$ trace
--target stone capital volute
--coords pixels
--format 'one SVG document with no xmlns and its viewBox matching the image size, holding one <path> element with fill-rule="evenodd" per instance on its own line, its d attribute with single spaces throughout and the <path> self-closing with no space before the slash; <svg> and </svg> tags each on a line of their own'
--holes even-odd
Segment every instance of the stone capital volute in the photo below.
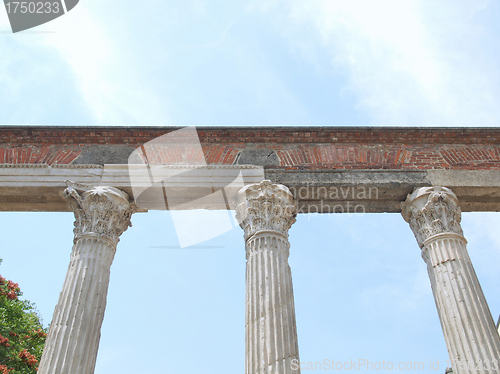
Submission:
<svg viewBox="0 0 500 374">
<path fill-rule="evenodd" d="M 430 242 L 446 234 L 464 240 L 462 230 L 460 225 L 461 217 L 461 213 L 456 195 L 449 188 L 437 186 L 429 187 L 415 188 L 412 194 L 408 195 L 406 201 L 402 203 L 402 214 L 404 218 L 410 225 L 420 247 L 423 247 Z"/>
<path fill-rule="evenodd" d="M 116 188 L 107 186 L 88 186 L 67 181 L 67 187 L 64 192 L 64 196 L 68 199 L 75 216 L 74 229 L 75 236 L 74 240 L 75 244 L 79 239 L 92 237 L 98 239 L 103 240 L 114 246 L 118 243 L 120 235 L 131 226 L 130 218 L 136 209 L 134 204 L 130 204 L 128 194 Z"/>
<path fill-rule="evenodd" d="M 292 193 L 285 185 L 275 184 L 268 180 L 264 180 L 261 182 L 243 187 L 239 192 L 239 202 L 236 211 L 236 217 L 244 230 L 245 240 L 247 240 L 259 232 L 274 232 L 288 239 L 288 231 L 295 220 L 297 212 Z"/>
</svg>

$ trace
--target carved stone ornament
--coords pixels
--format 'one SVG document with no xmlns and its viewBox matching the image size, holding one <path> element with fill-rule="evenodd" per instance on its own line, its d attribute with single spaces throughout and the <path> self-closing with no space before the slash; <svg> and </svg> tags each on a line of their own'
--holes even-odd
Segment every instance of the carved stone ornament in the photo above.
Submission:
<svg viewBox="0 0 500 374">
<path fill-rule="evenodd" d="M 116 246 L 119 240 L 120 235 L 131 226 L 130 218 L 136 209 L 135 204 L 130 204 L 128 194 L 116 188 L 107 186 L 90 186 L 66 181 L 67 187 L 64 192 L 64 196 L 69 199 L 75 218 L 74 226 L 75 242 L 80 239 L 91 237 L 107 241 L 110 244 Z"/>
<path fill-rule="evenodd" d="M 431 187 L 416 188 L 413 193 L 408 195 L 406 201 L 402 203 L 402 214 L 404 218 L 410 225 L 420 247 L 422 247 L 433 237 L 439 234 L 451 233 L 463 238 L 463 233 L 460 225 L 461 217 L 461 213 L 456 195 L 448 188 L 444 187 L 435 186 Z"/>
<path fill-rule="evenodd" d="M 290 227 L 297 220 L 295 219 L 297 212 L 292 193 L 286 186 L 275 184 L 268 180 L 264 180 L 261 182 L 243 187 L 239 192 L 239 203 L 236 209 L 236 217 L 244 231 L 245 240 L 247 240 L 260 231 L 268 231 L 276 232 L 287 238 Z"/>
</svg>

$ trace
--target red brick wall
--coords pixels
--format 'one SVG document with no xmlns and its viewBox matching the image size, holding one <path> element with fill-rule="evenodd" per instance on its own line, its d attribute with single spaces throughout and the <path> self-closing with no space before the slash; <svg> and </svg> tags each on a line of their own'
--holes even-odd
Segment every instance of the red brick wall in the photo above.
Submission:
<svg viewBox="0 0 500 374">
<path fill-rule="evenodd" d="M 202 143 L 229 143 L 233 144 L 260 143 L 337 143 L 360 144 L 471 144 L 500 145 L 500 128 L 375 128 L 361 128 L 353 127 L 347 128 L 329 127 L 307 128 L 243 128 L 239 127 L 225 128 L 199 127 L 198 134 Z M 179 128 L 159 127 L 72 127 L 0 126 L 0 143 L 23 144 L 125 144 L 140 145 Z"/>
<path fill-rule="evenodd" d="M 280 163 L 278 168 L 295 169 L 491 169 L 500 170 L 500 128 L 477 129 L 457 128 L 446 129 L 428 128 L 331 128 L 199 128 L 198 132 L 207 164 L 233 164 L 237 158 L 238 153 L 248 147 L 272 149 L 276 152 Z M 90 145 L 107 145 L 111 147 L 121 145 L 138 147 L 177 128 L 114 127 L 100 128 L 66 127 L 0 127 L 0 164 L 71 164 Z M 160 151 L 155 154 L 154 163 L 179 163 L 177 152 L 164 152 Z"/>
<path fill-rule="evenodd" d="M 50 165 L 57 164 L 70 164 L 81 154 L 81 150 L 76 147 L 41 146 L 31 145 L 26 146 L 4 145 L 0 145 L 0 164 L 46 164 Z"/>
<path fill-rule="evenodd" d="M 346 169 L 500 169 L 500 146 L 466 145 L 392 145 L 375 146 L 362 144 L 356 145 L 311 145 L 300 145 L 293 149 L 283 149 L 277 151 L 281 167 L 296 169 L 305 168 L 321 169 L 325 168 Z"/>
</svg>

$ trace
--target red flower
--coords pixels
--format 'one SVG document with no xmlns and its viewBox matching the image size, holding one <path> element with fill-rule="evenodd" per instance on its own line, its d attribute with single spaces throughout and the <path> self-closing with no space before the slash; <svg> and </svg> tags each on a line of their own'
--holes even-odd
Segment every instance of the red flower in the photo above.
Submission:
<svg viewBox="0 0 500 374">
<path fill-rule="evenodd" d="M 7 366 L 3 365 L 0 365 L 0 374 L 7 374 L 11 371 L 15 369 L 14 368 L 10 368 L 10 370 Z"/>
<path fill-rule="evenodd" d="M 35 356 L 30 354 L 25 348 L 24 350 L 20 351 L 18 355 L 18 357 L 29 365 L 31 366 L 36 364 L 38 361 Z"/>
<path fill-rule="evenodd" d="M 9 280 L 7 286 L 9 288 L 14 291 L 20 290 L 19 289 L 19 288 L 18 284 L 13 282 Z"/>
<path fill-rule="evenodd" d="M 43 331 L 41 330 L 43 329 L 37 329 L 39 330 L 33 330 L 32 332 L 34 335 L 38 335 L 40 337 L 45 337 L 48 335 Z"/>
<path fill-rule="evenodd" d="M 4 345 L 6 347 L 10 346 L 9 341 L 9 339 L 8 338 L 4 338 L 1 334 L 0 336 L 0 345 Z"/>
</svg>

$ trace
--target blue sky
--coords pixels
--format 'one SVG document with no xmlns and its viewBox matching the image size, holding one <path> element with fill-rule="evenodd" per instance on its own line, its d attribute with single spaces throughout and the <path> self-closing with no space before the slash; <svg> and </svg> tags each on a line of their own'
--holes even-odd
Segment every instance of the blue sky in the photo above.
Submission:
<svg viewBox="0 0 500 374">
<path fill-rule="evenodd" d="M 142 2 L 84 0 L 65 16 L 25 33 L 11 34 L 6 13 L 0 10 L 0 106 L 2 124 L 117 125 L 264 125 L 497 126 L 500 115 L 499 30 L 500 5 L 493 1 L 286 1 L 166 1 L 154 0 Z M 301 215 L 290 231 L 292 269 L 301 361 L 368 359 L 374 361 L 425 362 L 427 372 L 443 373 L 447 354 L 426 271 L 415 239 L 400 214 L 362 215 Z M 133 227 L 123 234 L 114 263 L 96 373 L 241 373 L 244 369 L 244 304 L 245 260 L 242 229 L 237 228 L 196 248 L 176 249 L 178 243 L 169 212 L 151 212 L 133 216 Z M 69 213 L 1 213 L 1 274 L 19 283 L 28 299 L 35 302 L 48 325 L 62 285 L 71 252 L 73 216 Z M 497 213 L 464 213 L 463 230 L 469 242 L 469 251 L 495 319 L 500 312 L 498 264 L 500 259 L 499 217 Z M 432 372 L 427 365 L 440 359 L 440 369 Z"/>
</svg>

